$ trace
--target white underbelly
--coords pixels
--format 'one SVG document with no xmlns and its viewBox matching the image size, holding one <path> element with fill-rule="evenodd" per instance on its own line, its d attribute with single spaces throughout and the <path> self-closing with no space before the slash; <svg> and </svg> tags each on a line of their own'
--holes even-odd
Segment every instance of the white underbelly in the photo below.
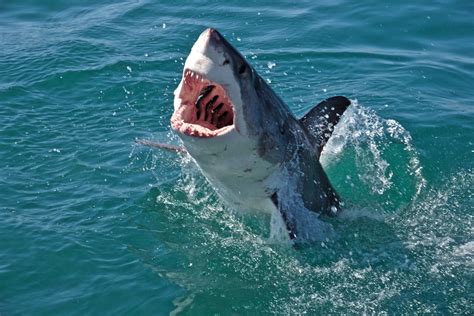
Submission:
<svg viewBox="0 0 474 316">
<path fill-rule="evenodd" d="M 268 178 L 276 171 L 278 167 L 263 160 L 254 154 L 247 155 L 247 157 L 235 160 L 229 159 L 225 160 L 224 164 L 222 160 L 214 161 L 210 159 L 206 162 L 199 161 L 198 164 L 205 176 L 215 189 L 217 193 L 223 197 L 226 201 L 233 205 L 238 209 L 244 211 L 260 211 L 268 213 L 273 212 L 273 207 L 269 207 L 268 203 L 270 199 L 271 193 L 268 186 Z"/>
<path fill-rule="evenodd" d="M 253 210 L 267 212 L 272 212 L 274 208 L 269 205 L 269 197 L 271 193 L 268 189 L 268 180 L 270 176 L 276 172 L 279 166 L 271 163 L 261 158 L 257 153 L 258 144 L 249 138 L 243 137 L 235 131 L 230 132 L 217 138 L 205 139 L 184 137 L 185 146 L 190 154 L 194 159 L 204 175 L 219 194 L 228 202 L 240 210 Z"/>
<path fill-rule="evenodd" d="M 232 177 L 214 177 L 205 173 L 204 174 L 215 189 L 218 194 L 225 200 L 237 209 L 243 211 L 256 211 L 269 213 L 273 210 L 268 206 L 269 196 L 270 196 L 269 192 L 265 186 L 265 181 L 261 182 L 251 181 L 253 179 Z"/>
</svg>

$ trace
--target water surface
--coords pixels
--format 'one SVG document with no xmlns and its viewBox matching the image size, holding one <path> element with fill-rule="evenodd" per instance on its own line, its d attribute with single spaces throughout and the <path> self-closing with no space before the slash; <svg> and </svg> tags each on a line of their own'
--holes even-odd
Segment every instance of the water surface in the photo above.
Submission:
<svg viewBox="0 0 474 316">
<path fill-rule="evenodd" d="M 167 314 L 334 314 L 386 313 L 473 314 L 473 241 L 474 63 L 474 6 L 471 1 L 369 2 L 339 1 L 248 1 L 194 2 L 153 1 L 1 1 L 0 5 L 0 222 L 0 315 Z M 189 158 L 136 146 L 135 138 L 180 143 L 170 131 L 173 91 L 178 84 L 186 54 L 201 31 L 208 26 L 217 28 L 241 51 L 299 117 L 324 98 L 342 94 L 355 101 L 321 158 L 332 181 L 348 206 L 342 217 L 331 220 L 337 238 L 294 250 L 268 242 L 268 218 L 238 214 L 225 207 Z"/>
</svg>

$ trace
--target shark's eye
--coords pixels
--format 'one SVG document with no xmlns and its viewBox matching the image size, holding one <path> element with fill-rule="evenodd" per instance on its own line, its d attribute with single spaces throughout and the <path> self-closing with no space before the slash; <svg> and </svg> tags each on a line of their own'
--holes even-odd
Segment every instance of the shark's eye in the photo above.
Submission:
<svg viewBox="0 0 474 316">
<path fill-rule="evenodd" d="M 223 63 L 223 65 L 229 64 L 231 62 L 227 59 L 225 59 Z"/>
<path fill-rule="evenodd" d="M 246 65 L 244 63 L 239 69 L 239 74 L 240 74 L 244 73 L 246 69 Z"/>
</svg>

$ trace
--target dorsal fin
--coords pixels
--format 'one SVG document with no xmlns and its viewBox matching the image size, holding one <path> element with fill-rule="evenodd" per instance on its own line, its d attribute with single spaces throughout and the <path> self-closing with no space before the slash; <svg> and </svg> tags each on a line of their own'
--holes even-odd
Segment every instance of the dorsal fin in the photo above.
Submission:
<svg viewBox="0 0 474 316">
<path fill-rule="evenodd" d="M 338 123 L 341 116 L 351 103 L 350 100 L 342 96 L 336 96 L 327 99 L 321 102 L 310 110 L 310 111 L 298 121 L 307 129 L 311 136 L 315 138 L 318 155 L 320 155 L 325 145 L 333 132 L 334 126 Z"/>
</svg>

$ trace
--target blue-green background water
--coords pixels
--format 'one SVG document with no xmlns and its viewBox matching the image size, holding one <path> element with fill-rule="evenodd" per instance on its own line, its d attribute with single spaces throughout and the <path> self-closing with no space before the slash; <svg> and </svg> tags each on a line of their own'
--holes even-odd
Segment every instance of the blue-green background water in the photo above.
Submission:
<svg viewBox="0 0 474 316">
<path fill-rule="evenodd" d="M 191 1 L 23 1 L 0 0 L 0 315 L 166 314 L 335 314 L 386 313 L 474 314 L 473 164 L 474 138 L 474 7 L 473 1 L 363 1 Z M 178 143 L 169 126 L 173 94 L 187 53 L 200 32 L 209 25 L 220 30 L 248 59 L 299 117 L 325 97 L 342 94 L 354 99 L 354 105 L 340 125 L 322 158 L 324 166 L 347 206 L 342 217 L 330 220 L 337 237 L 296 250 L 269 242 L 267 218 L 236 213 L 224 206 L 189 158 L 137 146 L 133 141 L 138 138 Z"/>
</svg>

